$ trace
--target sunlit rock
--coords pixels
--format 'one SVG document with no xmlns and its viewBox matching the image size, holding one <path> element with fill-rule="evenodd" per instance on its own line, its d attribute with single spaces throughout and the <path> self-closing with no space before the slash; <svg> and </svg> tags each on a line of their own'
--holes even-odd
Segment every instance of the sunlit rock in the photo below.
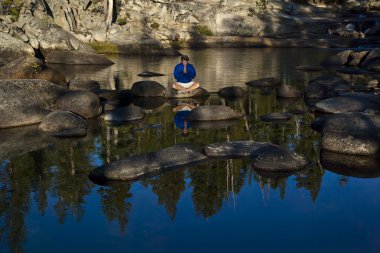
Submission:
<svg viewBox="0 0 380 253">
<path fill-rule="evenodd" d="M 256 151 L 260 148 L 271 144 L 263 143 L 252 141 L 231 141 L 233 142 L 228 142 L 216 143 L 210 144 L 204 147 L 205 154 L 211 158 L 242 158 L 251 156 L 254 151 Z"/>
</svg>

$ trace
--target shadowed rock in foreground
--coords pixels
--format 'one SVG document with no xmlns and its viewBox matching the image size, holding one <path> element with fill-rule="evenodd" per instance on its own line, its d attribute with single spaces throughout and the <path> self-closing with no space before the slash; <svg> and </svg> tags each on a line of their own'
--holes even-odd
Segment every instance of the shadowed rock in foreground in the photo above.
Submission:
<svg viewBox="0 0 380 253">
<path fill-rule="evenodd" d="M 196 148 L 189 144 L 183 144 L 166 148 L 162 150 L 139 155 L 132 156 L 97 168 L 91 172 L 90 177 L 107 180 L 133 180 L 158 174 L 173 169 L 193 165 L 207 159 L 207 157 L 199 152 Z"/>
<path fill-rule="evenodd" d="M 67 89 L 44 80 L 26 80 L 0 80 L 0 111 L 1 117 L 0 124 L 0 128 L 5 128 L 35 124 L 41 122 L 51 111 L 59 97 L 68 92 Z"/>
<path fill-rule="evenodd" d="M 317 110 L 326 113 L 334 113 L 355 112 L 363 112 L 367 110 L 380 111 L 380 97 L 379 95 L 360 93 L 348 93 L 340 96 L 324 100 L 317 102 L 315 106 Z"/>
<path fill-rule="evenodd" d="M 59 137 L 81 137 L 86 135 L 88 126 L 87 121 L 75 114 L 71 112 L 67 111 L 62 111 L 58 110 L 52 112 L 46 116 L 39 126 L 40 129 L 45 132 L 49 135 Z"/>
</svg>

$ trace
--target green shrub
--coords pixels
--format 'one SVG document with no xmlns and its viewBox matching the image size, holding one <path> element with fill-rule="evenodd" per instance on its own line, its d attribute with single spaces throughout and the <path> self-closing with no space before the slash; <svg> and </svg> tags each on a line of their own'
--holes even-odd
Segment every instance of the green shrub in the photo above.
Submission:
<svg viewBox="0 0 380 253">
<path fill-rule="evenodd" d="M 20 13 L 20 11 L 24 4 L 23 0 L 3 0 L 2 3 L 2 4 L 4 11 L 5 14 L 12 15 L 12 19 L 15 21 L 18 20 Z"/>
<path fill-rule="evenodd" d="M 186 47 L 186 43 L 185 40 L 182 39 L 180 40 L 171 41 L 170 44 L 172 48 L 178 50 L 183 48 Z"/>
<path fill-rule="evenodd" d="M 153 29 L 158 29 L 160 25 L 157 23 L 155 22 L 153 23 L 149 26 Z"/>
<path fill-rule="evenodd" d="M 90 42 L 89 44 L 97 53 L 110 54 L 115 54 L 119 53 L 118 46 L 115 44 L 114 44 L 107 42 L 93 41 L 95 42 Z"/>
<path fill-rule="evenodd" d="M 117 22 L 118 24 L 122 26 L 126 24 L 127 24 L 127 18 L 125 17 L 121 17 L 123 18 L 119 18 Z"/>
<path fill-rule="evenodd" d="M 213 36 L 213 33 L 209 27 L 205 25 L 200 25 L 195 27 L 197 33 L 201 35 L 208 36 Z"/>
</svg>

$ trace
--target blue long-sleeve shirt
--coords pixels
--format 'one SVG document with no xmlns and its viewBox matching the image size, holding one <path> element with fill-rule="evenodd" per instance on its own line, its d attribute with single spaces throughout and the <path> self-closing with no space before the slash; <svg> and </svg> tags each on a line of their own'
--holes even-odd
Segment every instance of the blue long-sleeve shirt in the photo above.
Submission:
<svg viewBox="0 0 380 253">
<path fill-rule="evenodd" d="M 194 77 L 195 79 L 196 73 L 196 71 L 193 65 L 189 63 L 187 65 L 187 73 L 184 73 L 184 65 L 181 63 L 180 63 L 176 65 L 174 69 L 174 76 L 177 82 L 186 83 L 191 82 Z"/>
</svg>

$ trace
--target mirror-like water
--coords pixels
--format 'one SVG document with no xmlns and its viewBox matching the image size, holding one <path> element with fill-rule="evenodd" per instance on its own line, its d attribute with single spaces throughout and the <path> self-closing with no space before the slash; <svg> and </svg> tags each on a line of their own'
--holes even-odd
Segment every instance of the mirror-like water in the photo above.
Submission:
<svg viewBox="0 0 380 253">
<path fill-rule="evenodd" d="M 49 138 L 38 133 L 35 126 L 0 131 L 0 252 L 262 252 L 376 252 L 380 247 L 380 202 L 378 196 L 380 192 L 380 168 L 376 159 L 356 157 L 357 164 L 345 164 L 346 158 L 320 152 L 320 136 L 309 127 L 314 117 L 303 100 L 288 100 L 276 98 L 275 93 L 267 90 L 249 89 L 248 95 L 240 100 L 226 101 L 214 94 L 206 100 L 195 102 L 199 104 L 224 104 L 247 114 L 242 120 L 214 129 L 207 126 L 191 126 L 189 136 L 184 137 L 173 121 L 176 103 L 167 101 L 147 110 L 147 115 L 143 121 L 117 126 L 106 125 L 100 120 L 91 120 L 88 136 L 77 139 L 61 139 Z M 212 143 L 232 140 L 250 140 L 271 142 L 307 156 L 311 163 L 306 169 L 287 177 L 260 174 L 254 171 L 249 160 L 224 160 L 212 161 L 195 167 L 176 170 L 161 175 L 131 183 L 119 183 L 106 186 L 97 185 L 88 179 L 89 172 L 97 166 L 136 154 L 154 151 L 180 143 L 190 142 L 199 147 Z M 295 66 L 303 64 L 315 65 L 331 53 L 327 50 L 307 49 L 209 49 L 186 51 L 198 72 L 197 80 L 210 92 L 229 85 L 244 85 L 245 81 L 273 76 L 302 90 L 307 81 L 324 73 L 307 73 L 294 70 Z M 146 70 L 162 73 L 167 76 L 151 78 L 166 86 L 173 82 L 172 69 L 179 59 L 170 57 L 110 56 L 116 64 L 106 68 L 95 66 L 54 66 L 71 78 L 77 76 L 98 80 L 105 89 L 129 89 L 133 83 L 142 79 L 136 75 Z M 266 123 L 258 118 L 265 113 L 296 110 L 306 112 L 282 123 Z M 364 159 L 369 166 L 361 166 Z"/>
</svg>

